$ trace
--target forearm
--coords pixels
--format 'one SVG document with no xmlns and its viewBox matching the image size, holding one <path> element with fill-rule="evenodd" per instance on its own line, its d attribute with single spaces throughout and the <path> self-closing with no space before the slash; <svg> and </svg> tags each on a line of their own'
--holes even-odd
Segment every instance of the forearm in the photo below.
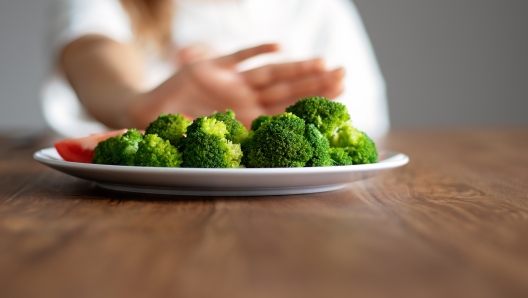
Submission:
<svg viewBox="0 0 528 298">
<path fill-rule="evenodd" d="M 161 113 L 180 113 L 198 117 L 228 108 L 233 109 L 244 124 L 249 125 L 253 119 L 264 113 L 279 113 L 294 100 L 315 94 L 340 93 L 339 87 L 344 74 L 342 68 L 326 72 L 318 59 L 266 66 L 242 73 L 236 71 L 236 64 L 252 57 L 278 50 L 278 46 L 274 44 L 263 45 L 247 49 L 222 57 L 200 61 L 183 66 L 180 70 L 156 88 L 149 90 L 142 89 L 143 73 L 140 55 L 132 48 L 103 37 L 92 36 L 79 39 L 66 47 L 61 57 L 61 64 L 70 82 L 84 106 L 96 119 L 107 126 L 119 128 L 132 127 L 143 129 Z"/>
<path fill-rule="evenodd" d="M 63 51 L 60 57 L 60 64 L 66 76 L 76 93 L 79 99 L 92 116 L 107 126 L 117 128 L 133 126 L 128 110 L 129 105 L 143 95 L 142 82 L 143 67 L 140 55 L 133 47 L 121 44 L 105 37 L 95 35 L 83 37 L 69 44 Z"/>
</svg>

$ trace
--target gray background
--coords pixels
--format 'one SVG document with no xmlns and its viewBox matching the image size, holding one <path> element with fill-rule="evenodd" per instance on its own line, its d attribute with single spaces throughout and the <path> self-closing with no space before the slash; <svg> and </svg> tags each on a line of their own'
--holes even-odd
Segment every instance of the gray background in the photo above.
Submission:
<svg viewBox="0 0 528 298">
<path fill-rule="evenodd" d="M 441 0 L 355 0 L 356 4 L 362 16 L 372 41 L 383 73 L 387 82 L 392 127 L 411 126 L 430 126 L 528 123 L 528 16 L 528 0 Z M 14 127 L 37 128 L 45 126 L 38 102 L 39 84 L 47 64 L 43 51 L 44 26 L 49 0 L 0 0 L 0 130 Z"/>
</svg>

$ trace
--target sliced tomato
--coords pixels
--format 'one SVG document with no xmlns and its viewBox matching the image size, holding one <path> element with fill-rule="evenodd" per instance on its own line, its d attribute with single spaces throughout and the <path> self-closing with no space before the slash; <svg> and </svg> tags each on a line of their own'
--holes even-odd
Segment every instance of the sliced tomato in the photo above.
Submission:
<svg viewBox="0 0 528 298">
<path fill-rule="evenodd" d="M 67 139 L 57 142 L 54 145 L 56 149 L 59 154 L 64 160 L 72 162 L 87 163 L 91 163 L 93 159 L 94 155 L 94 150 L 98 143 L 116 135 L 123 134 L 128 130 L 123 128 L 123 130 L 119 130 L 96 134 L 92 134 L 88 136 L 79 138 Z"/>
</svg>

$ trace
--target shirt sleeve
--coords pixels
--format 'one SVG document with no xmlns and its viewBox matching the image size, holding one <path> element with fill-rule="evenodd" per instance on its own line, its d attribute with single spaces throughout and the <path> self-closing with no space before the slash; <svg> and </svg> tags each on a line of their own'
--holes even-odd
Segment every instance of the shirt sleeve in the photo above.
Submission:
<svg viewBox="0 0 528 298">
<path fill-rule="evenodd" d="M 345 104 L 349 110 L 353 123 L 357 128 L 366 132 L 370 136 L 375 138 L 383 135 L 389 130 L 389 123 L 385 83 L 376 60 L 375 55 L 360 17 L 353 3 L 349 0 L 333 0 L 325 2 L 325 12 L 321 25 L 316 47 L 320 48 L 319 53 L 324 57 L 330 67 L 344 66 L 346 73 L 344 80 L 345 92 L 336 100 Z"/>
<path fill-rule="evenodd" d="M 49 20 L 47 46 L 51 57 L 56 58 L 64 46 L 76 39 L 85 35 L 92 34 L 104 35 L 117 41 L 125 43 L 133 40 L 133 34 L 128 16 L 122 7 L 118 0 L 53 0 L 51 7 L 51 14 Z"/>
<path fill-rule="evenodd" d="M 50 126 L 57 132 L 67 137 L 78 137 L 92 133 L 102 132 L 109 129 L 90 116 L 78 100 L 75 93 L 57 66 L 57 58 L 64 46 L 85 35 L 94 34 L 103 35 L 122 43 L 127 43 L 132 41 L 134 37 L 131 28 L 129 19 L 118 0 L 52 0 L 47 21 L 47 37 L 44 44 L 48 63 L 48 75 L 41 87 L 41 100 L 44 116 Z"/>
</svg>

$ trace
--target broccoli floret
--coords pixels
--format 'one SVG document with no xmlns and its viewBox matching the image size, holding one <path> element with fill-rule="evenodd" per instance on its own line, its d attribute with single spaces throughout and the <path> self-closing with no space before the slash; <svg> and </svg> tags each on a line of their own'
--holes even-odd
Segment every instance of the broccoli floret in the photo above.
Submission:
<svg viewBox="0 0 528 298">
<path fill-rule="evenodd" d="M 306 166 L 311 167 L 326 166 L 330 166 L 333 164 L 329 153 L 330 147 L 329 142 L 313 124 L 308 124 L 306 127 L 305 137 L 311 145 L 313 149 L 313 155 L 311 159 L 306 163 Z"/>
<path fill-rule="evenodd" d="M 302 119 L 295 115 L 291 113 L 285 113 L 277 115 L 276 115 L 271 118 L 272 122 L 277 125 L 277 124 L 281 126 L 281 127 L 289 130 L 298 134 L 304 134 L 306 126 L 306 122 Z"/>
<path fill-rule="evenodd" d="M 305 122 L 298 117 L 290 113 L 285 113 L 280 115 L 275 116 L 270 120 L 265 122 L 257 129 L 244 147 L 247 152 L 243 152 L 247 155 L 247 167 L 269 168 L 270 167 L 303 167 L 313 156 L 313 149 L 310 143 L 304 135 L 305 131 Z"/>
<path fill-rule="evenodd" d="M 178 147 L 180 146 L 180 141 L 183 137 L 186 132 L 187 128 L 191 123 L 191 121 L 186 119 L 180 114 L 161 114 L 156 120 L 149 124 L 149 125 L 146 129 L 145 134 L 157 134 L 161 138 L 170 142 L 173 146 Z"/>
<path fill-rule="evenodd" d="M 300 100 L 296 103 L 286 109 L 286 112 L 290 112 L 303 119 L 306 123 L 315 125 L 324 136 L 334 133 L 338 127 L 342 126 L 345 123 L 351 119 L 345 105 L 335 102 L 323 97 L 308 97 Z"/>
<path fill-rule="evenodd" d="M 246 139 L 242 142 L 241 141 L 241 146 L 242 152 L 249 152 L 249 150 L 252 138 L 254 134 L 254 131 L 258 130 L 262 123 L 272 119 L 272 117 L 267 115 L 261 115 L 252 121 L 251 128 L 248 132 L 248 135 Z M 244 154 L 241 161 L 241 164 L 247 167 L 249 163 L 248 156 L 248 154 Z"/>
<path fill-rule="evenodd" d="M 138 149 L 135 155 L 134 165 L 138 166 L 159 167 L 179 167 L 182 162 L 182 154 L 173 146 L 172 146 L 168 140 L 164 140 L 155 134 L 147 134 L 139 144 Z"/>
<path fill-rule="evenodd" d="M 375 144 L 364 132 L 360 131 L 349 123 L 342 126 L 329 138 L 330 144 L 333 147 L 343 148 L 347 152 L 351 159 L 353 164 L 361 164 L 376 163 L 378 160 L 378 153 Z"/>
<path fill-rule="evenodd" d="M 193 124 L 188 127 L 187 134 L 183 151 L 183 167 L 208 168 L 235 168 L 240 167 L 242 152 L 239 144 L 234 144 L 226 138 L 228 131 L 224 122 L 211 118 L 205 117 L 201 117 L 194 120 Z"/>
<path fill-rule="evenodd" d="M 348 152 L 343 148 L 336 147 L 332 147 L 329 151 L 332 162 L 332 165 L 335 166 L 351 165 L 353 164 L 352 159 L 348 154 Z"/>
<path fill-rule="evenodd" d="M 333 102 L 323 97 L 309 97 L 298 101 L 297 103 L 287 108 L 286 111 L 294 114 L 305 120 L 307 124 L 314 124 L 329 141 L 331 147 L 341 147 L 348 155 L 353 164 L 377 163 L 378 154 L 375 144 L 365 133 L 358 130 L 351 125 L 350 118 L 346 106 L 340 103 Z M 348 164 L 348 159 L 344 158 L 342 150 L 333 150 L 332 157 L 334 164 Z"/>
<path fill-rule="evenodd" d="M 247 139 L 248 132 L 243 124 L 239 121 L 235 119 L 235 113 L 231 110 L 227 109 L 225 113 L 218 112 L 214 114 L 209 117 L 223 122 L 226 126 L 228 133 L 225 138 L 235 144 L 240 144 L 246 137 Z"/>
<path fill-rule="evenodd" d="M 271 117 L 267 115 L 262 115 L 253 120 L 253 121 L 251 125 L 251 130 L 255 131 L 260 127 L 262 123 L 267 121 L 271 119 Z"/>
<path fill-rule="evenodd" d="M 241 159 L 241 165 L 248 167 L 249 162 L 248 158 L 248 154 L 245 153 L 248 152 L 249 152 L 250 145 L 253 138 L 254 132 L 255 131 L 251 130 L 249 132 L 248 130 L 248 135 L 246 139 L 244 139 L 240 145 L 243 153 L 243 155 Z"/>
<path fill-rule="evenodd" d="M 129 166 L 134 165 L 134 160 L 136 152 L 138 149 L 138 143 L 142 141 L 143 137 L 141 133 L 134 129 L 130 129 L 125 134 L 112 137 L 99 143 L 94 150 L 94 158 L 92 163 L 96 164 L 119 165 L 127 165 Z"/>
</svg>

